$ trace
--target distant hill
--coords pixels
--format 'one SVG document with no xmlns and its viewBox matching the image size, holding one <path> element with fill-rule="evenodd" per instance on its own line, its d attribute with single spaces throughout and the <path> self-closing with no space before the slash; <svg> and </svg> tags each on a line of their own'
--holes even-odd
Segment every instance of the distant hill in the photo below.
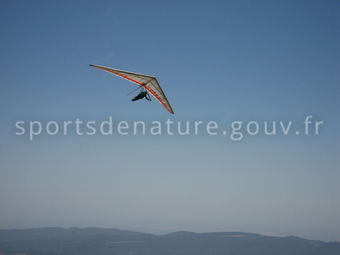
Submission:
<svg viewBox="0 0 340 255">
<path fill-rule="evenodd" d="M 265 236 L 257 234 L 236 232 L 196 233 L 183 231 L 162 235 L 155 235 L 144 233 L 114 229 L 96 228 L 43 228 L 39 229 L 9 230 L 0 230 L 0 255 L 117 255 L 232 255 L 340 255 L 340 242 L 327 242 L 308 240 L 292 236 L 284 237 L 277 237 Z"/>
</svg>

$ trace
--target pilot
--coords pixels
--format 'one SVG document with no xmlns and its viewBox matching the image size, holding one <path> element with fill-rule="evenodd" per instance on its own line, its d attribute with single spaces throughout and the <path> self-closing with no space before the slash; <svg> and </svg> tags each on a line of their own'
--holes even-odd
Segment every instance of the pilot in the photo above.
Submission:
<svg viewBox="0 0 340 255">
<path fill-rule="evenodd" d="M 147 91 L 143 90 L 145 91 L 142 91 L 132 99 L 132 101 L 136 101 L 144 98 L 148 100 L 149 101 L 151 101 L 151 99 Z"/>
</svg>

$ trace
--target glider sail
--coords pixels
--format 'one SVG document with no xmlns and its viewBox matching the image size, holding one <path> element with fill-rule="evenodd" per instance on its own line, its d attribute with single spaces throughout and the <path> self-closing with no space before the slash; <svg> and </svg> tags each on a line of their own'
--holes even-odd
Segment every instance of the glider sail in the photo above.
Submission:
<svg viewBox="0 0 340 255">
<path fill-rule="evenodd" d="M 89 65 L 92 67 L 111 73 L 127 80 L 136 84 L 141 87 L 142 87 L 150 94 L 169 112 L 173 114 L 174 113 L 172 108 L 166 97 L 157 80 L 156 77 L 141 74 L 125 71 L 97 65 Z"/>
</svg>

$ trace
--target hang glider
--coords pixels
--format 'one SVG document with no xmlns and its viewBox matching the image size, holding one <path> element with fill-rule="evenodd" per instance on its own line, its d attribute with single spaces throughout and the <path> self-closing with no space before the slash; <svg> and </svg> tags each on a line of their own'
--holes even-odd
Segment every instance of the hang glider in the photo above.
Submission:
<svg viewBox="0 0 340 255">
<path fill-rule="evenodd" d="M 89 65 L 92 67 L 111 73 L 127 80 L 136 84 L 140 87 L 144 89 L 150 94 L 169 112 L 173 114 L 174 113 L 172 108 L 164 93 L 157 80 L 156 77 L 151 76 L 147 75 L 130 72 L 111 68 L 103 66 L 95 65 Z"/>
</svg>

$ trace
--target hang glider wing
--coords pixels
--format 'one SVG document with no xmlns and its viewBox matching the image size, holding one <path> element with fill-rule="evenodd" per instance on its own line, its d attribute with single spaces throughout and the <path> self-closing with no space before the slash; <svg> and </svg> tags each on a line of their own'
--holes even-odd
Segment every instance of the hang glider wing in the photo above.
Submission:
<svg viewBox="0 0 340 255">
<path fill-rule="evenodd" d="M 135 73 L 116 69 L 113 69 L 108 67 L 95 65 L 91 65 L 89 66 L 94 67 L 113 74 L 125 79 L 136 84 L 141 87 L 145 88 L 148 92 L 150 94 L 168 111 L 173 114 L 174 113 L 172 108 L 166 97 L 157 80 L 155 77 L 142 74 Z"/>
</svg>

